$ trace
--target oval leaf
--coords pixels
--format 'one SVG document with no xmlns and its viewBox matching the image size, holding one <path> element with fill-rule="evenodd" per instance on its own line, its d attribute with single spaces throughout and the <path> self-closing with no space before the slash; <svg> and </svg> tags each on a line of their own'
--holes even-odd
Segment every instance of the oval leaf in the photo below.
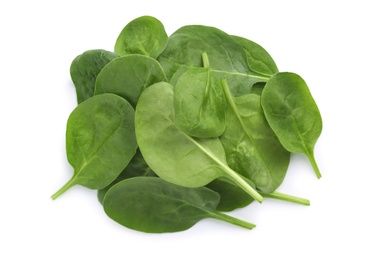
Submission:
<svg viewBox="0 0 380 260">
<path fill-rule="evenodd" d="M 175 111 L 174 123 L 183 131 L 189 135 L 200 138 L 211 138 L 220 136 L 224 132 L 225 126 L 225 99 L 220 81 L 213 76 L 208 68 L 193 68 L 182 75 L 179 79 L 174 89 L 174 113 Z"/>
<path fill-rule="evenodd" d="M 121 56 L 132 54 L 139 54 L 149 56 L 153 58 L 157 58 L 162 52 L 165 48 L 167 44 L 168 38 L 165 29 L 163 25 L 160 21 L 153 17 L 149 16 L 143 16 L 133 20 L 125 26 L 119 35 L 115 44 L 114 51 Z"/>
<path fill-rule="evenodd" d="M 105 66 L 98 76 L 96 82 L 95 94 L 110 93 L 116 94 L 126 99 L 134 107 L 136 106 L 138 98 L 143 90 L 154 83 L 164 81 L 166 81 L 165 73 L 159 63 L 155 60 L 149 57 L 135 54 L 121 57 L 115 59 Z"/>
<path fill-rule="evenodd" d="M 89 98 L 93 96 L 95 87 L 95 81 L 97 76 L 106 64 L 119 56 L 115 53 L 104 50 L 97 49 L 87 51 L 82 54 L 77 56 L 72 62 L 70 68 L 70 74 L 76 90 L 78 104 Z"/>
<path fill-rule="evenodd" d="M 319 179 L 321 175 L 314 157 L 314 147 L 316 142 L 322 131 L 322 121 L 320 113 L 316 103 L 313 98 L 307 85 L 303 79 L 296 74 L 284 72 L 275 74 L 267 83 L 262 92 L 262 105 L 264 112 L 269 124 L 278 137 L 284 148 L 293 153 L 302 153 L 307 155 Z"/>
<path fill-rule="evenodd" d="M 135 134 L 135 126 L 134 119 L 135 113 L 131 105 L 121 97 L 113 94 L 101 94 L 93 97 L 83 102 L 74 109 L 69 118 L 67 123 L 66 140 L 66 148 L 68 161 L 74 169 L 74 174 L 70 181 L 60 189 L 57 193 L 52 196 L 54 199 L 74 185 L 78 184 L 91 189 L 102 189 L 111 183 L 121 172 L 128 164 L 136 152 L 137 144 Z"/>
<path fill-rule="evenodd" d="M 287 171 L 290 159 L 290 153 L 284 149 L 266 120 L 260 101 L 260 96 L 255 94 L 248 94 L 237 97 L 233 97 L 230 92 L 226 81 L 223 81 L 223 86 L 228 104 L 226 116 L 226 130 L 220 138 L 225 150 L 228 164 L 231 168 L 250 180 L 255 184 L 258 190 L 265 193 L 270 193 L 276 190 L 283 181 Z"/>
<path fill-rule="evenodd" d="M 249 66 L 252 71 L 264 75 L 272 75 L 278 72 L 278 68 L 273 59 L 270 55 L 263 47 L 256 43 L 245 38 L 238 36 L 232 36 L 235 40 L 239 42 L 243 48 L 245 52 L 247 57 L 247 61 Z"/>
<path fill-rule="evenodd" d="M 196 188 L 187 188 L 169 183 L 159 178 L 149 177 L 136 177 L 122 181 L 110 188 L 104 199 L 104 210 L 109 217 L 120 224 L 126 227 L 134 230 L 152 233 L 158 233 L 182 231 L 191 227 L 203 218 L 214 218 L 247 228 L 251 229 L 255 226 L 250 223 L 234 218 L 216 211 L 216 207 L 219 201 L 219 195 L 209 189 L 204 187 Z"/>
</svg>

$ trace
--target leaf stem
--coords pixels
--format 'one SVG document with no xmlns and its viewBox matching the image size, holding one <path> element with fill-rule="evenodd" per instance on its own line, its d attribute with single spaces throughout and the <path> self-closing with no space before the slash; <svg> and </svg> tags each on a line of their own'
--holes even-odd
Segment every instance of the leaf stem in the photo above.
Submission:
<svg viewBox="0 0 380 260">
<path fill-rule="evenodd" d="M 202 60 L 204 69 L 205 68 L 210 68 L 210 65 L 208 57 L 207 52 L 203 52 L 202 55 Z"/>
<path fill-rule="evenodd" d="M 75 185 L 76 185 L 76 179 L 74 175 L 68 182 L 55 193 L 50 197 L 54 200 L 57 199 L 57 198 L 69 189 Z"/>
<path fill-rule="evenodd" d="M 314 154 L 312 151 L 311 153 L 307 153 L 308 158 L 315 172 L 318 179 L 320 179 L 322 177 L 319 169 L 315 159 Z"/>
<path fill-rule="evenodd" d="M 186 134 L 184 134 L 185 136 L 186 137 L 202 151 L 211 158 L 214 162 L 218 164 L 221 169 L 223 170 L 226 175 L 223 177 L 226 177 L 230 179 L 246 192 L 253 198 L 260 203 L 262 203 L 263 199 L 263 197 L 237 173 L 233 170 L 225 163 L 208 151 L 194 139 Z"/>
<path fill-rule="evenodd" d="M 263 196 L 250 185 L 237 173 L 230 168 L 224 167 L 224 171 L 229 174 L 225 177 L 229 177 L 232 180 L 241 188 L 245 191 L 253 198 L 260 203 L 264 202 L 263 201 Z"/>
<path fill-rule="evenodd" d="M 280 200 L 294 203 L 308 206 L 310 205 L 310 201 L 307 199 L 302 198 L 286 194 L 275 191 L 273 193 L 267 194 L 261 193 L 262 196 L 266 198 L 270 198 Z"/>
<path fill-rule="evenodd" d="M 214 216 L 213 214 L 212 216 L 213 218 L 227 222 L 234 225 L 242 227 L 248 229 L 252 229 L 257 226 L 256 225 L 252 223 L 239 219 L 223 213 L 221 212 L 216 211 Z"/>
</svg>

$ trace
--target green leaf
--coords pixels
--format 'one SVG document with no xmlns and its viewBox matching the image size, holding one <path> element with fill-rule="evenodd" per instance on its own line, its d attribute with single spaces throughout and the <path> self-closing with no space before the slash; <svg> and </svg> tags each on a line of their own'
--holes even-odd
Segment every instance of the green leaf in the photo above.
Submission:
<svg viewBox="0 0 380 260">
<path fill-rule="evenodd" d="M 248 94 L 237 97 L 233 97 L 229 90 L 226 80 L 222 82 L 228 105 L 226 116 L 226 130 L 220 138 L 225 150 L 228 164 L 231 168 L 250 180 L 254 183 L 259 191 L 266 193 L 270 193 L 276 190 L 283 181 L 287 171 L 290 159 L 290 153 L 284 149 L 266 120 L 260 101 L 260 96 L 255 94 Z"/>
<path fill-rule="evenodd" d="M 113 94 L 101 94 L 93 97 L 83 102 L 74 109 L 69 118 L 67 123 L 66 140 L 66 148 L 68 161 L 74 169 L 74 176 L 56 193 L 52 196 L 53 200 L 59 196 L 74 185 L 81 185 L 91 189 L 102 189 L 112 182 L 128 164 L 136 152 L 137 144 L 135 134 L 135 126 L 134 119 L 135 113 L 131 105 L 121 97 Z"/>
<path fill-rule="evenodd" d="M 70 68 L 70 73 L 71 77 L 76 89 L 77 98 L 78 104 L 89 98 L 93 96 L 95 87 L 95 81 L 97 76 L 106 64 L 119 56 L 115 53 L 104 50 L 97 49 L 87 51 L 82 54 L 77 56 L 72 62 Z"/>
<path fill-rule="evenodd" d="M 179 79 L 174 89 L 174 110 L 175 114 L 174 121 L 175 125 L 187 134 L 199 138 L 211 138 L 220 136 L 224 131 L 226 122 L 225 121 L 225 100 L 220 80 L 214 77 L 209 68 L 205 67 L 206 68 L 193 68 L 184 73 Z"/>
<path fill-rule="evenodd" d="M 109 217 L 120 224 L 128 228 L 139 231 L 153 233 L 175 232 L 185 230 L 191 227 L 203 218 L 212 218 L 220 220 L 249 229 L 252 229 L 255 225 L 216 211 L 216 207 L 219 201 L 219 195 L 209 189 L 204 187 L 194 188 L 187 188 L 169 183 L 159 178 L 149 177 L 136 177 L 120 182 L 112 187 L 106 194 L 104 201 L 104 210 Z"/>
<path fill-rule="evenodd" d="M 169 83 L 161 82 L 153 85 L 146 89 L 142 94 L 138 102 L 136 109 L 136 135 L 139 147 L 143 156 L 147 163 L 156 174 L 167 181 L 180 185 L 188 187 L 198 187 L 203 186 L 215 179 L 219 177 L 224 176 L 231 179 L 258 201 L 262 202 L 262 197 L 235 172 L 227 166 L 224 150 L 219 138 L 202 139 L 194 138 L 189 136 L 175 126 L 173 122 L 174 107 L 173 106 L 173 88 Z"/>
<path fill-rule="evenodd" d="M 316 103 L 313 98 L 307 85 L 303 79 L 296 74 L 284 72 L 275 74 L 267 83 L 263 90 L 261 103 L 266 117 L 270 126 L 276 134 L 282 145 L 289 151 L 295 153 L 302 153 L 307 155 L 319 179 L 321 175 L 314 157 L 314 146 L 322 131 L 322 121 L 320 113 Z"/>
<path fill-rule="evenodd" d="M 166 81 L 166 77 L 162 68 L 158 62 L 152 58 L 145 56 L 135 54 L 121 57 L 115 59 L 105 66 L 98 76 L 96 82 L 95 94 L 110 93 L 116 94 L 126 99 L 134 107 L 136 106 L 138 98 L 143 90 L 152 84 L 157 82 Z"/>
<path fill-rule="evenodd" d="M 270 55 L 263 47 L 256 43 L 245 38 L 238 36 L 232 36 L 235 40 L 239 42 L 243 48 L 246 54 L 249 67 L 252 71 L 257 73 L 261 75 L 272 75 L 278 72 L 278 68 L 274 61 Z"/>
<path fill-rule="evenodd" d="M 136 153 L 132 159 L 127 166 L 115 180 L 105 188 L 98 190 L 97 198 L 102 205 L 104 197 L 107 191 L 114 185 L 119 182 L 128 178 L 130 178 L 140 176 L 150 176 L 152 177 L 157 176 L 149 167 L 146 163 L 139 149 L 137 149 Z"/>
<path fill-rule="evenodd" d="M 243 94 L 250 93 L 252 85 L 257 82 L 264 82 L 268 80 L 269 76 L 258 75 L 250 70 L 245 52 L 239 42 L 224 32 L 216 28 L 198 25 L 190 25 L 181 28 L 172 34 L 169 38 L 168 44 L 165 50 L 158 58 L 171 84 L 175 86 L 180 76 L 189 69 L 196 67 L 203 67 L 202 53 L 206 52 L 210 62 L 210 68 L 215 76 L 219 79 L 227 78 L 230 83 L 231 91 L 235 97 Z"/>
<path fill-rule="evenodd" d="M 148 56 L 154 58 L 154 59 L 158 57 L 166 47 L 168 39 L 165 29 L 163 25 L 160 21 L 153 17 L 149 16 L 143 16 L 133 20 L 125 26 L 119 35 L 115 44 L 114 51 L 121 56 L 132 54 L 139 54 Z"/>
<path fill-rule="evenodd" d="M 236 209 L 245 207 L 255 200 L 238 186 L 234 183 L 229 180 L 229 179 L 221 177 L 213 181 L 207 185 L 207 187 L 219 193 L 221 198 L 216 210 L 227 212 L 232 211 Z"/>
</svg>

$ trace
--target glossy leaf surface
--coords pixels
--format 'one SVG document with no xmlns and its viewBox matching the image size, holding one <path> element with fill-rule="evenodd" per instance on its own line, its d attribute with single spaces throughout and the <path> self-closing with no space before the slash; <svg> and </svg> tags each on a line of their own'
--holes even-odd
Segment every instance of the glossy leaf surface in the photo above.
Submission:
<svg viewBox="0 0 380 260">
<path fill-rule="evenodd" d="M 157 82 L 166 81 L 166 77 L 162 68 L 158 62 L 152 58 L 146 56 L 134 54 L 135 55 L 129 55 L 117 58 L 105 66 L 98 76 L 96 82 L 95 94 L 110 93 L 116 94 L 124 98 L 134 107 L 136 106 L 138 98 L 143 90 L 152 84 Z"/>
<path fill-rule="evenodd" d="M 192 188 L 188 188 L 169 183 L 159 178 L 149 177 L 135 177 L 120 182 L 112 187 L 106 194 L 104 201 L 104 209 L 107 215 L 112 219 L 122 225 L 135 230 L 152 233 L 176 232 L 188 229 L 202 219 L 207 218 L 214 218 L 249 229 L 253 228 L 255 225 L 232 217 L 216 211 L 216 207 L 219 201 L 219 195 L 206 187 Z"/>
<path fill-rule="evenodd" d="M 263 47 L 256 43 L 245 38 L 238 36 L 232 36 L 235 40 L 239 42 L 243 48 L 246 54 L 249 67 L 252 71 L 256 72 L 263 75 L 272 75 L 278 72 L 278 68 L 273 59 L 270 55 Z"/>
<path fill-rule="evenodd" d="M 248 94 L 238 97 L 233 97 L 225 80 L 222 85 L 226 95 L 228 105 L 226 117 L 226 130 L 220 138 L 226 152 L 227 162 L 230 167 L 253 182 L 261 192 L 270 193 L 277 189 L 282 182 L 286 174 L 290 159 L 290 153 L 284 149 L 266 120 L 260 101 L 260 96 L 255 94 Z"/>
<path fill-rule="evenodd" d="M 252 85 L 256 82 L 264 82 L 269 78 L 268 76 L 256 75 L 250 69 L 247 62 L 247 58 L 245 52 L 240 43 L 224 32 L 216 28 L 212 27 L 197 25 L 191 25 L 182 27 L 170 36 L 167 47 L 163 53 L 159 56 L 158 60 L 162 65 L 170 83 L 175 86 L 180 76 L 188 70 L 194 67 L 203 67 L 202 57 L 202 53 L 206 52 L 209 58 L 210 68 L 216 77 L 220 79 L 227 78 L 230 83 L 231 91 L 235 96 L 247 93 L 250 93 Z"/>
<path fill-rule="evenodd" d="M 220 136 L 224 132 L 225 126 L 225 100 L 220 80 L 213 76 L 209 68 L 193 68 L 186 72 L 180 77 L 174 90 L 174 109 L 175 113 L 174 122 L 180 129 L 189 135 L 201 138 L 211 138 Z"/>
<path fill-rule="evenodd" d="M 135 122 L 134 124 L 135 113 L 131 105 L 121 97 L 113 94 L 97 95 L 83 102 L 74 109 L 69 118 L 67 123 L 66 140 L 66 148 L 68 161 L 74 169 L 74 174 L 67 184 L 62 187 L 52 198 L 56 198 L 72 186 L 78 184 L 91 189 L 102 189 L 111 183 L 121 172 L 124 169 L 135 154 L 137 148 L 137 144 L 135 134 Z"/>
<path fill-rule="evenodd" d="M 224 176 L 231 179 L 258 201 L 262 201 L 262 197 L 235 172 L 227 166 L 224 149 L 218 138 L 201 139 L 190 137 L 175 126 L 173 122 L 174 109 L 173 104 L 173 87 L 168 83 L 163 82 L 152 85 L 143 92 L 138 102 L 136 109 L 136 135 L 139 147 L 147 163 L 156 174 L 167 181 L 176 184 L 188 187 L 199 187 L 207 184 L 218 177 Z"/>
<path fill-rule="evenodd" d="M 70 69 L 70 73 L 71 77 L 76 89 L 77 98 L 78 104 L 91 97 L 94 95 L 95 84 L 96 78 L 105 65 L 106 65 L 112 60 L 119 56 L 115 53 L 104 50 L 97 49 L 87 51 L 80 55 L 75 58 L 71 64 Z"/>
<path fill-rule="evenodd" d="M 307 155 L 319 179 L 321 175 L 314 157 L 314 147 L 316 142 L 322 131 L 322 119 L 318 108 L 305 81 L 297 74 L 284 72 L 275 74 L 267 83 L 262 93 L 262 106 L 269 124 L 277 136 L 283 146 L 289 151 L 295 153 L 302 153 Z"/>
<path fill-rule="evenodd" d="M 119 35 L 116 41 L 114 49 L 116 53 L 122 56 L 132 54 L 139 54 L 148 56 L 153 58 L 157 58 L 165 48 L 167 44 L 168 38 L 164 27 L 162 23 L 157 19 L 153 17 L 149 16 L 143 16 L 133 20 L 125 26 Z"/>
<path fill-rule="evenodd" d="M 102 204 L 103 202 L 104 197 L 106 193 L 112 186 L 121 181 L 129 178 L 141 176 L 148 176 L 152 177 L 157 176 L 149 167 L 146 163 L 139 149 L 137 149 L 136 153 L 127 166 L 121 173 L 111 184 L 104 188 L 99 190 L 97 196 L 100 203 Z"/>
</svg>

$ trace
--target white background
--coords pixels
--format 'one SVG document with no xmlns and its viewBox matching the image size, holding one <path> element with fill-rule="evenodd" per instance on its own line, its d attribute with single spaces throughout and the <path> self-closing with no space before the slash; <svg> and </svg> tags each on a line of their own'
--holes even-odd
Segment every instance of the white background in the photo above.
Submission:
<svg viewBox="0 0 380 260">
<path fill-rule="evenodd" d="M 380 47 L 379 34 L 380 16 L 377 1 L 205 1 L 40 1 L 1 1 L 0 6 L 0 192 L 0 259 L 267 259 L 380 259 L 379 238 L 380 231 L 379 196 L 380 171 L 379 130 Z M 146 234 L 126 229 L 107 218 L 96 198 L 96 192 L 78 186 L 71 189 L 54 202 L 49 197 L 71 177 L 72 171 L 65 154 L 65 122 L 76 103 L 75 92 L 70 79 L 69 68 L 72 59 L 85 50 L 99 48 L 111 50 L 120 31 L 127 23 L 142 15 L 152 15 L 163 22 L 169 35 L 183 25 L 200 24 L 217 27 L 229 33 L 249 38 L 266 48 L 275 60 L 280 70 L 295 72 L 305 79 L 320 109 L 323 118 L 324 130 L 314 150 L 323 177 L 318 181 L 304 156 L 293 156 L 287 177 L 279 190 L 310 199 L 310 207 L 268 200 L 261 205 L 254 203 L 248 207 L 230 214 L 254 223 L 258 226 L 250 231 L 214 220 L 203 220 L 187 231 L 170 234 Z"/>
</svg>

